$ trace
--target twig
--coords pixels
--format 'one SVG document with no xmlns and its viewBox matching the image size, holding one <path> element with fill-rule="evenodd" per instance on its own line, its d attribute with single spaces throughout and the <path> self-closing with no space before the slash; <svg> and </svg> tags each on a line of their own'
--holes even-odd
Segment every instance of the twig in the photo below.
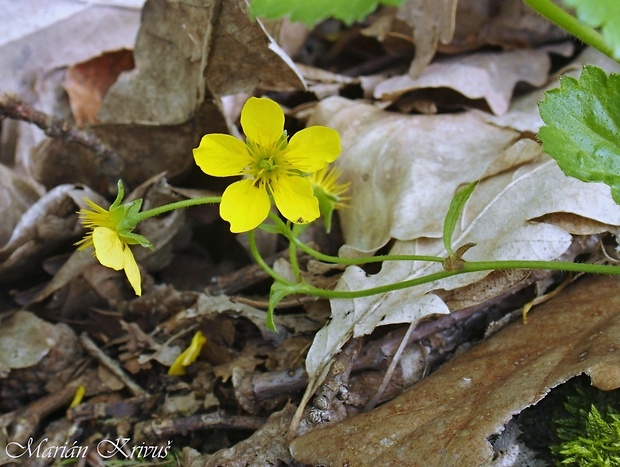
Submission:
<svg viewBox="0 0 620 467">
<path fill-rule="evenodd" d="M 206 414 L 194 415 L 182 418 L 160 419 L 153 420 L 137 423 L 134 430 L 134 436 L 136 440 L 149 439 L 159 439 L 200 430 L 228 429 L 243 430 L 250 430 L 255 431 L 264 425 L 266 421 L 266 417 L 244 416 L 237 416 L 229 415 L 219 412 Z"/>
<path fill-rule="evenodd" d="M 149 394 L 130 378 L 117 363 L 100 350 L 94 342 L 85 334 L 81 334 L 79 338 L 80 343 L 87 353 L 97 360 L 102 365 L 120 379 L 132 393 L 135 396 L 148 396 Z"/>
<path fill-rule="evenodd" d="M 388 385 L 399 361 L 401 356 L 407 345 L 410 337 L 416 327 L 416 323 L 411 323 L 408 328 L 396 352 L 393 357 L 381 383 L 375 394 L 368 402 L 365 407 L 365 410 L 368 411 L 375 407 Z"/>
<path fill-rule="evenodd" d="M 23 121 L 34 124 L 42 130 L 47 136 L 67 142 L 75 143 L 93 151 L 101 163 L 101 174 L 113 178 L 118 178 L 124 166 L 123 161 L 117 153 L 103 143 L 93 134 L 77 129 L 66 121 L 47 114 L 36 109 L 13 94 L 6 93 L 0 97 L 0 117 Z"/>
</svg>

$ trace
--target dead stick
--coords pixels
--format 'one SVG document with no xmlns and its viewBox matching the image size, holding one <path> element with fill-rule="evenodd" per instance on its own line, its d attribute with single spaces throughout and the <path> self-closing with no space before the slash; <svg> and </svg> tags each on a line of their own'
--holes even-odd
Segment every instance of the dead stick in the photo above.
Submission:
<svg viewBox="0 0 620 467">
<path fill-rule="evenodd" d="M 118 178 L 123 168 L 123 161 L 117 153 L 103 143 L 93 134 L 77 129 L 66 121 L 47 114 L 36 109 L 13 94 L 7 93 L 0 97 L 0 117 L 23 121 L 31 123 L 43 130 L 45 134 L 53 138 L 78 144 L 93 151 L 100 160 L 102 173 L 107 176 L 114 178 Z"/>
<path fill-rule="evenodd" d="M 79 342 L 89 355 L 96 359 L 97 361 L 116 376 L 124 383 L 134 396 L 148 396 L 149 394 L 130 378 L 124 371 L 119 364 L 106 355 L 84 332 L 79 338 Z"/>
</svg>

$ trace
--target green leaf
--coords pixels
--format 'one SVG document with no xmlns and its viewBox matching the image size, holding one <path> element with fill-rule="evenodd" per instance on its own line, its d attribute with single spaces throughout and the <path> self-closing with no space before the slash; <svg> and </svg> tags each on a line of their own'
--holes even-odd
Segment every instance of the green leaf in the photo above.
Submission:
<svg viewBox="0 0 620 467">
<path fill-rule="evenodd" d="M 565 174 L 587 182 L 604 182 L 612 188 L 613 199 L 620 205 L 620 75 L 614 74 L 607 76 L 603 70 L 595 66 L 585 65 L 579 81 L 571 77 L 561 77 L 560 87 L 546 92 L 544 100 L 539 103 L 540 116 L 546 125 L 540 128 L 538 136 L 543 144 L 543 150 L 555 159 Z"/>
<path fill-rule="evenodd" d="M 452 200 L 444 221 L 443 232 L 443 239 L 446 250 L 450 258 L 454 258 L 456 256 L 452 246 L 452 237 L 457 223 L 463 208 L 465 204 L 470 197 L 477 185 L 478 181 L 476 181 L 459 190 Z"/>
<path fill-rule="evenodd" d="M 564 0 L 564 4 L 570 7 L 575 7 L 579 20 L 592 27 L 601 29 L 601 32 L 607 43 L 612 47 L 614 58 L 620 60 L 620 2 L 617 0 Z"/>
<path fill-rule="evenodd" d="M 251 13 L 256 17 L 263 17 L 269 19 L 274 19 L 289 16 L 292 21 L 299 21 L 310 27 L 326 18 L 331 17 L 341 20 L 348 24 L 363 19 L 380 5 L 401 5 L 405 0 L 288 0 L 252 0 L 250 6 Z"/>
</svg>

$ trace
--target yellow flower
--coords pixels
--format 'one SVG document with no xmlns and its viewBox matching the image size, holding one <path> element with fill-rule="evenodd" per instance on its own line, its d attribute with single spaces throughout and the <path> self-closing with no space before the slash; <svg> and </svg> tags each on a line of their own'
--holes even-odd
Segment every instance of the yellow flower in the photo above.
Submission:
<svg viewBox="0 0 620 467">
<path fill-rule="evenodd" d="M 279 105 L 270 99 L 252 97 L 245 104 L 241 113 L 241 124 L 246 136 L 245 144 L 233 136 L 222 134 L 210 134 L 203 137 L 198 148 L 193 151 L 196 163 L 208 175 L 220 177 L 243 175 L 244 179 L 233 183 L 223 193 L 220 208 L 221 217 L 231 223 L 231 232 L 244 232 L 254 229 L 263 222 L 269 213 L 272 198 L 283 216 L 293 222 L 302 224 L 313 221 L 320 215 L 318 201 L 314 195 L 308 175 L 320 170 L 337 158 L 341 151 L 339 135 L 335 130 L 321 126 L 308 127 L 298 132 L 288 141 L 284 126 L 284 115 Z"/>
<path fill-rule="evenodd" d="M 326 167 L 310 175 L 310 181 L 312 185 L 314 194 L 318 200 L 321 214 L 323 216 L 326 230 L 329 233 L 331 229 L 331 221 L 334 210 L 341 209 L 348 207 L 347 201 L 351 198 L 343 195 L 348 191 L 350 183 L 338 183 L 338 179 L 341 177 L 342 171 L 337 167 Z"/>
<path fill-rule="evenodd" d="M 104 266 L 117 270 L 124 269 L 127 277 L 136 294 L 141 296 L 141 278 L 139 269 L 129 244 L 140 244 L 144 246 L 151 246 L 147 239 L 137 234 L 131 232 L 138 221 L 136 217 L 143 200 L 138 200 L 122 205 L 120 203 L 123 196 L 123 186 L 119 181 L 119 195 L 108 211 L 91 200 L 84 197 L 85 202 L 92 209 L 81 209 L 79 213 L 81 222 L 86 229 L 91 229 L 86 234 L 83 239 L 75 244 L 80 251 L 92 246 L 97 260 Z"/>
<path fill-rule="evenodd" d="M 178 356 L 168 370 L 168 375 L 173 375 L 178 376 L 185 375 L 186 371 L 186 367 L 193 363 L 199 355 L 203 346 L 206 342 L 206 338 L 201 331 L 197 331 L 193 337 L 189 347 Z"/>
</svg>

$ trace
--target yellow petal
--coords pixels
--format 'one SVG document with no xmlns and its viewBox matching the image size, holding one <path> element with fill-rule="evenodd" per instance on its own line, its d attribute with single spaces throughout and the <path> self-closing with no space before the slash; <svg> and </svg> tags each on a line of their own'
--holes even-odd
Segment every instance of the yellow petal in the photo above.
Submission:
<svg viewBox="0 0 620 467">
<path fill-rule="evenodd" d="M 92 238 L 96 257 L 102 265 L 113 269 L 117 271 L 123 269 L 125 261 L 124 252 L 124 244 L 120 239 L 117 232 L 106 227 L 96 227 L 93 231 Z"/>
<path fill-rule="evenodd" d="M 304 172 L 316 172 L 335 160 L 339 155 L 341 151 L 340 140 L 339 134 L 335 130 L 321 126 L 312 126 L 295 133 L 289 143 L 286 153 L 286 159 L 294 168 Z"/>
<path fill-rule="evenodd" d="M 233 136 L 222 134 L 208 134 L 203 137 L 198 148 L 193 149 L 193 153 L 196 163 L 203 171 L 209 175 L 221 177 L 238 175 L 252 162 L 252 158 L 248 152 L 245 144 Z"/>
<path fill-rule="evenodd" d="M 125 273 L 134 291 L 137 296 L 141 296 L 141 277 L 138 265 L 132 252 L 129 246 L 125 244 L 124 253 L 124 267 Z"/>
<path fill-rule="evenodd" d="M 271 147 L 282 135 L 284 128 L 284 114 L 278 103 L 266 98 L 258 98 L 252 97 L 246 101 L 242 110 L 240 119 L 243 130 L 247 138 L 251 141 L 263 147 Z"/>
<path fill-rule="evenodd" d="M 168 370 L 168 375 L 185 375 L 185 368 L 194 362 L 198 357 L 203 346 L 207 339 L 204 336 L 201 331 L 197 331 L 193 337 L 189 347 L 178 356 Z"/>
<path fill-rule="evenodd" d="M 237 233 L 252 230 L 262 223 L 268 215 L 271 203 L 268 195 L 264 187 L 256 186 L 252 180 L 248 179 L 244 179 L 230 185 L 223 193 L 220 208 L 220 216 L 231 224 L 231 232 Z"/>
<path fill-rule="evenodd" d="M 283 216 L 295 223 L 308 223 L 318 218 L 320 214 L 318 201 L 313 194 L 312 186 L 307 178 L 296 176 L 282 176 L 272 186 L 275 203 Z"/>
</svg>

